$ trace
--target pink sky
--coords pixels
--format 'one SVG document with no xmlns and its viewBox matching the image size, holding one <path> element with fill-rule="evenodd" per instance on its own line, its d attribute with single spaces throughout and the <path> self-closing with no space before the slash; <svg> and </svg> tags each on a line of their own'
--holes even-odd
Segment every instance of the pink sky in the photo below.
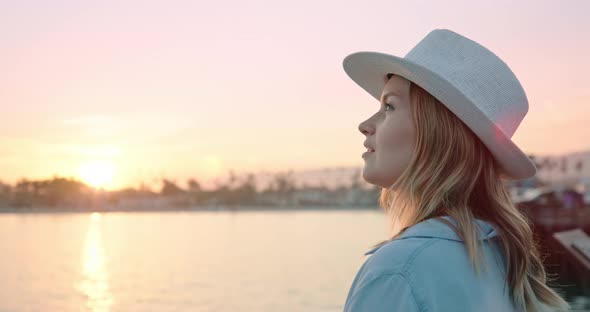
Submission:
<svg viewBox="0 0 590 312">
<path fill-rule="evenodd" d="M 226 174 L 231 168 L 238 172 L 265 170 L 298 170 L 325 167 L 362 166 L 363 136 L 356 127 L 379 107 L 377 102 L 347 77 L 340 64 L 346 55 L 361 50 L 383 52 L 403 56 L 433 28 L 449 28 L 486 46 L 506 61 L 524 86 L 529 100 L 529 113 L 512 139 L 528 154 L 553 155 L 590 149 L 590 59 L 589 1 L 548 2 L 478 1 L 312 1 L 137 1 L 23 1 L 1 2 L 0 7 L 0 52 L 0 101 L 4 107 L 0 119 L 0 180 L 11 183 L 22 177 L 80 176 L 80 166 L 96 161 L 114 166 L 113 180 L 106 188 L 117 188 L 164 176 L 184 181 L 188 176 L 203 180 Z"/>
</svg>

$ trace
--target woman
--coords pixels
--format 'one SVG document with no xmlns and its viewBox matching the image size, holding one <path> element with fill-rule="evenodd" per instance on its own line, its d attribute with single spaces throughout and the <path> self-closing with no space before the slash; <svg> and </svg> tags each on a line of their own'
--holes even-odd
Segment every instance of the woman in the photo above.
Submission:
<svg viewBox="0 0 590 312">
<path fill-rule="evenodd" d="M 487 48 L 450 30 L 438 29 L 429 33 L 403 58 L 375 52 L 359 52 L 347 56 L 343 63 L 346 73 L 359 85 L 380 102 L 379 110 L 359 125 L 359 129 L 366 137 L 365 144 L 363 179 L 369 183 L 383 187 L 379 205 L 384 209 L 390 225 L 390 238 L 374 246 L 366 255 L 371 254 L 359 270 L 351 286 L 344 308 L 345 312 L 374 311 L 545 311 L 549 309 L 569 310 L 568 304 L 556 292 L 546 285 L 546 273 L 528 221 L 512 202 L 504 180 L 519 180 L 535 176 L 535 165 L 510 139 L 528 111 L 528 103 L 524 90 L 515 76 L 505 63 Z"/>
</svg>

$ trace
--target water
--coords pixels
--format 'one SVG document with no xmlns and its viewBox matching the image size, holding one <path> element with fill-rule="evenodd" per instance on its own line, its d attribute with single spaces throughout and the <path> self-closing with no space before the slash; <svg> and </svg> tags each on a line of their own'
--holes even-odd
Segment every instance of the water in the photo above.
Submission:
<svg viewBox="0 0 590 312">
<path fill-rule="evenodd" d="M 221 311 L 341 311 L 351 282 L 364 259 L 363 253 L 374 243 L 386 236 L 386 223 L 381 211 L 346 210 L 338 211 L 310 211 L 189 212 L 83 213 L 0 214 L 0 311 L 102 311 Z"/>
<path fill-rule="evenodd" d="M 386 233 L 385 223 L 378 211 L 288 211 L 284 212 L 171 212 L 84 214 L 80 213 L 38 214 L 0 214 L 0 311 L 288 311 L 341 311 L 351 282 L 363 259 L 363 252 Z"/>
</svg>

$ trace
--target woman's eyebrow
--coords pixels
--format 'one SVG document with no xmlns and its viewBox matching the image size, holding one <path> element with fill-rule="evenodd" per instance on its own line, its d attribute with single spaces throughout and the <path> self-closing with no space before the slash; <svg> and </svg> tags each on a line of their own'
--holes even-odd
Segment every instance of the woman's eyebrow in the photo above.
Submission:
<svg viewBox="0 0 590 312">
<path fill-rule="evenodd" d="M 385 94 L 381 97 L 381 103 L 384 104 L 384 102 L 389 98 L 387 97 L 394 96 L 400 96 L 397 93 L 393 92 L 389 92 Z"/>
</svg>

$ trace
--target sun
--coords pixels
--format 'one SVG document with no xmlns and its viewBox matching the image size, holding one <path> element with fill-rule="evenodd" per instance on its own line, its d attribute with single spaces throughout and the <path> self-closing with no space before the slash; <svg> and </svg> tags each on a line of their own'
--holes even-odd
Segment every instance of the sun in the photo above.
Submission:
<svg viewBox="0 0 590 312">
<path fill-rule="evenodd" d="M 85 163 L 80 166 L 80 176 L 85 183 L 93 187 L 97 188 L 101 188 L 108 187 L 112 183 L 114 172 L 114 167 L 111 163 L 96 161 L 92 162 Z"/>
</svg>

